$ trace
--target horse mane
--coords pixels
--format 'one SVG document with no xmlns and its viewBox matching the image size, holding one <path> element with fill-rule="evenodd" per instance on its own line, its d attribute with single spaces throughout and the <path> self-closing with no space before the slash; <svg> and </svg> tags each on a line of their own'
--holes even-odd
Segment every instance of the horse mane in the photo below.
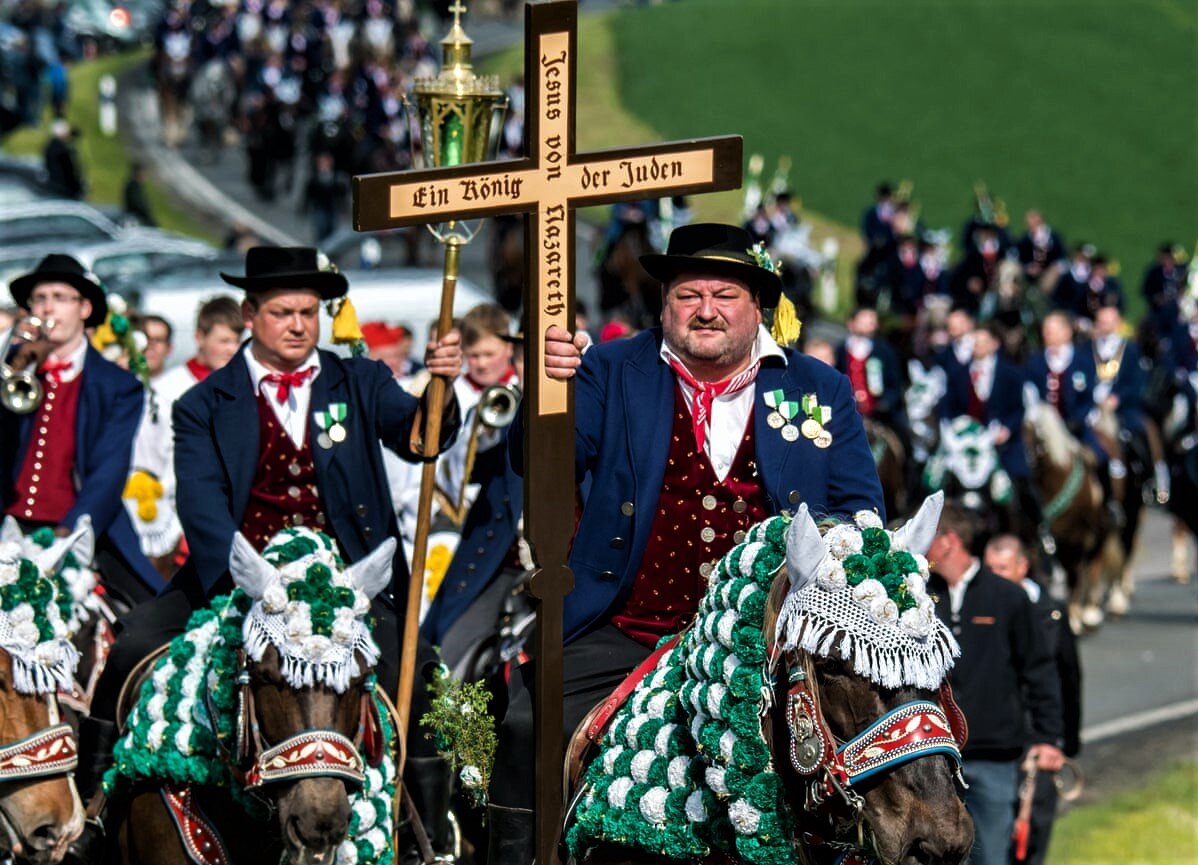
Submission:
<svg viewBox="0 0 1198 865">
<path fill-rule="evenodd" d="M 1030 417 L 1032 427 L 1042 443 L 1050 461 L 1055 465 L 1061 467 L 1068 466 L 1081 446 L 1070 433 L 1064 421 L 1056 411 L 1043 402 L 1037 404 Z"/>
</svg>

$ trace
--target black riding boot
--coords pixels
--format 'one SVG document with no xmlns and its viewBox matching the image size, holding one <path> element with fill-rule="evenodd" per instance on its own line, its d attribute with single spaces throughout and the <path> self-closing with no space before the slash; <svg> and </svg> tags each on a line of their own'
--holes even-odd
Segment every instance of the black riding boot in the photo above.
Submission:
<svg viewBox="0 0 1198 865">
<path fill-rule="evenodd" d="M 508 807 L 490 804 L 488 808 L 489 839 L 487 865 L 531 865 L 535 856 L 535 835 L 534 812 L 528 809 Z"/>
<path fill-rule="evenodd" d="M 433 852 L 436 856 L 445 856 L 447 861 L 452 861 L 454 843 L 453 828 L 449 818 L 451 791 L 451 779 L 448 764 L 441 757 L 408 757 L 404 771 L 404 780 Z M 419 853 L 412 836 L 410 848 L 404 855 L 404 861 L 420 862 Z"/>
<path fill-rule="evenodd" d="M 76 786 L 85 809 L 90 813 L 92 800 L 99 795 L 103 776 L 113 762 L 113 749 L 119 737 L 116 723 L 92 717 L 83 716 L 79 721 L 78 754 L 78 766 L 75 776 Z M 63 863 L 80 863 L 87 865 L 104 861 L 105 832 L 101 814 L 87 820 L 80 836 L 69 847 Z"/>
</svg>

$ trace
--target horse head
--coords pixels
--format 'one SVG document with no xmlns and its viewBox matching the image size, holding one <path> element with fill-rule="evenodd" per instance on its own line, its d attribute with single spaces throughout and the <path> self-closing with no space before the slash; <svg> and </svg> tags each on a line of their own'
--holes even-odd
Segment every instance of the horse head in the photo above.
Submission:
<svg viewBox="0 0 1198 865">
<path fill-rule="evenodd" d="M 84 519 L 73 534 L 53 541 L 46 546 L 22 544 L 12 540 L 14 524 L 6 525 L 0 547 L 0 859 L 6 855 L 17 862 L 52 863 L 62 860 L 68 844 L 78 836 L 83 826 L 83 809 L 71 774 L 78 760 L 74 733 L 60 714 L 57 692 L 71 690 L 79 656 L 70 639 L 71 594 L 60 573 L 69 554 L 89 560 L 95 539 L 88 520 Z"/>
<path fill-rule="evenodd" d="M 290 529 L 278 535 L 260 555 L 239 533 L 235 538 L 229 566 L 235 582 L 253 602 L 244 622 L 244 663 L 239 675 L 238 758 L 246 769 L 246 787 L 257 790 L 274 802 L 288 861 L 302 865 L 332 862 L 350 824 L 349 789 L 361 786 L 364 776 L 363 751 L 371 764 L 382 754 L 381 727 L 374 708 L 372 671 L 379 651 L 371 636 L 368 621 L 371 599 L 390 582 L 395 542 L 390 538 L 366 558 L 344 568 L 329 538 L 304 529 Z"/>
<path fill-rule="evenodd" d="M 800 831 L 835 850 L 856 850 L 888 863 L 951 865 L 964 861 L 972 845 L 972 825 L 954 783 L 965 734 L 964 722 L 945 679 L 959 648 L 937 617 L 925 587 L 929 567 L 924 555 L 935 534 L 943 499 L 938 493 L 927 500 L 910 522 L 893 532 L 886 532 L 875 514 L 862 512 L 851 522 L 820 528 L 802 506 L 788 531 L 785 576 L 779 576 L 772 599 L 780 662 L 773 723 L 774 750 Z"/>
</svg>

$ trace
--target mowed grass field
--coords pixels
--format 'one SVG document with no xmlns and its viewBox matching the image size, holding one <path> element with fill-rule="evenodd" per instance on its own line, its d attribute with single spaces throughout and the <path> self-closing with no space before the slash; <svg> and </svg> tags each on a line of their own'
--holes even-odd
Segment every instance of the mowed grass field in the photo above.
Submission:
<svg viewBox="0 0 1198 865">
<path fill-rule="evenodd" d="M 767 179 L 780 155 L 792 157 L 791 183 L 819 225 L 850 238 L 878 180 L 909 179 L 925 225 L 959 230 L 972 208 L 972 186 L 980 179 L 1005 203 L 1017 232 L 1027 207 L 1040 207 L 1069 242 L 1090 241 L 1120 262 L 1134 310 L 1142 271 L 1166 239 L 1192 248 L 1198 237 L 1198 133 L 1194 102 L 1198 89 L 1198 4 L 1193 0 L 903 0 L 680 0 L 592 17 L 583 16 L 579 33 L 579 146 L 594 147 L 726 133 L 744 134 L 746 152 L 767 156 Z M 735 218 L 740 194 L 726 194 L 699 201 L 701 216 Z M 521 66 L 516 49 L 488 64 L 507 78 Z"/>
<path fill-rule="evenodd" d="M 959 228 L 969 214 L 973 183 L 982 179 L 1005 203 L 1020 230 L 1024 210 L 1037 205 L 1070 241 L 1087 239 L 1121 261 L 1130 286 L 1138 289 L 1140 273 L 1164 239 L 1192 246 L 1198 235 L 1198 152 L 1195 96 L 1198 92 L 1198 4 L 1190 0 L 903 0 L 687 0 L 622 12 L 611 18 L 620 103 L 629 113 L 667 137 L 739 132 L 746 138 L 746 153 L 763 152 L 770 167 L 779 154 L 793 157 L 792 183 L 808 207 L 840 223 L 855 226 L 877 180 L 908 178 L 927 225 Z"/>
</svg>

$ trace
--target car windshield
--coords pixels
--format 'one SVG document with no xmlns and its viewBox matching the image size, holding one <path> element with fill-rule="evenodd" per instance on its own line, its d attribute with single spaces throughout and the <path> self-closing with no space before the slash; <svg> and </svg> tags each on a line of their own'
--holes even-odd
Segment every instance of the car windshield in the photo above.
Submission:
<svg viewBox="0 0 1198 865">
<path fill-rule="evenodd" d="M 78 242 L 99 242 L 110 239 L 111 235 L 99 225 L 81 216 L 68 214 L 36 214 L 0 222 L 0 245 L 11 245 L 31 243 L 46 240 Z"/>
</svg>

